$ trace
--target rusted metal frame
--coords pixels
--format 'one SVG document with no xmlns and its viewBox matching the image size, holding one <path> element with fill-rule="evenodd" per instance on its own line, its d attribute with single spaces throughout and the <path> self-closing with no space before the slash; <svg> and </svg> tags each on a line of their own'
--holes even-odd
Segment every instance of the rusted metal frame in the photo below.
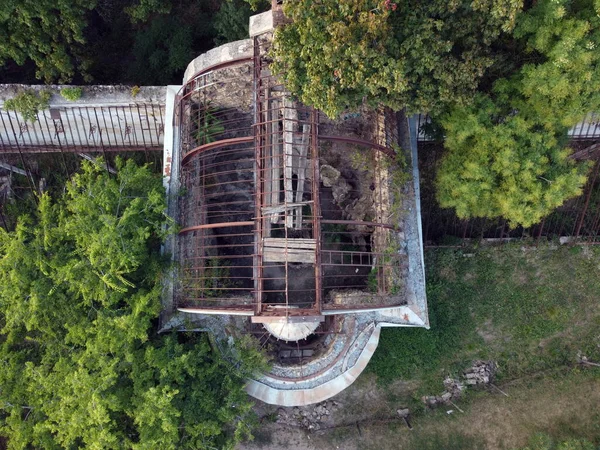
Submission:
<svg viewBox="0 0 600 450">
<path fill-rule="evenodd" d="M 373 222 L 358 221 L 340 220 L 321 220 L 321 224 L 339 224 L 356 225 L 360 225 L 380 227 L 385 228 L 396 231 L 401 231 L 400 227 L 395 227 L 388 224 Z"/>
<path fill-rule="evenodd" d="M 225 170 L 218 172 L 212 172 L 211 175 L 215 176 L 226 175 L 239 172 L 238 171 L 233 169 L 231 170 Z M 211 186 L 217 186 L 225 184 L 230 184 L 241 183 L 247 180 L 237 180 L 239 181 L 226 182 L 222 181 L 217 183 L 213 183 L 209 185 Z M 224 163 L 220 163 L 217 165 L 223 165 L 229 163 L 227 162 L 222 162 Z M 252 170 L 252 168 L 248 167 L 250 168 L 244 169 L 247 170 Z M 213 167 L 216 165 L 212 165 Z"/>
<path fill-rule="evenodd" d="M 99 133 L 100 136 L 100 130 L 98 130 L 98 125 L 100 124 L 93 124 L 89 113 L 89 108 L 85 106 L 85 110 L 88 117 L 88 119 L 90 126 L 90 133 L 86 135 L 86 140 L 89 146 L 89 135 L 92 134 L 93 136 L 93 147 L 97 148 L 98 146 L 96 142 L 96 137 L 93 135 L 91 126 L 92 127 L 93 125 Z M 106 159 L 104 148 L 101 147 L 101 151 L 105 159 Z M 85 132 L 85 127 L 84 130 Z"/>
<path fill-rule="evenodd" d="M 218 311 L 223 311 L 223 314 L 228 314 L 234 311 L 238 311 L 242 312 L 244 311 L 248 311 L 248 315 L 252 315 L 253 311 L 250 306 L 242 305 L 238 305 L 234 306 L 226 307 L 228 306 L 214 307 L 207 306 L 199 307 L 183 307 L 180 309 L 185 309 L 191 312 L 200 312 L 204 310 L 213 311 L 217 312 Z"/>
<path fill-rule="evenodd" d="M 13 125 L 12 118 L 9 113 L 8 117 L 8 121 L 11 127 L 11 129 L 15 138 L 15 144 L 17 145 L 17 149 L 20 157 L 23 168 L 28 174 L 27 178 L 31 188 L 32 192 L 36 193 L 35 183 L 33 179 L 33 176 L 29 167 L 25 160 L 19 144 L 17 135 Z M 37 204 L 38 200 L 38 195 L 34 195 L 34 198 Z M 4 126 L 4 117 L 0 113 L 0 117 L 2 117 L 3 124 Z M 17 124 L 19 125 L 18 117 L 16 117 Z"/>
<path fill-rule="evenodd" d="M 245 222 L 228 222 L 213 224 L 206 224 L 189 227 L 183 229 L 177 234 L 181 235 L 189 232 L 198 230 L 203 229 L 209 229 L 227 227 L 250 226 L 254 225 L 254 221 L 249 221 Z"/>
<path fill-rule="evenodd" d="M 60 153 L 60 150 L 58 146 L 49 148 L 45 148 L 42 146 L 32 146 L 21 146 L 19 147 L 22 153 L 33 154 Z M 68 148 L 63 148 L 63 152 L 68 153 L 102 153 L 103 149 L 98 146 L 88 146 L 84 145 L 79 147 L 71 146 Z M 126 151 L 137 152 L 146 150 L 142 147 L 129 147 L 125 148 L 119 147 L 104 147 L 104 153 L 116 153 Z M 20 153 L 16 146 L 8 149 L 10 151 L 0 151 L 0 153 L 9 154 L 15 154 Z M 156 148 L 148 151 L 159 152 L 163 150 Z"/>
<path fill-rule="evenodd" d="M 105 169 L 110 179 L 114 176 L 110 173 L 109 166 L 109 161 L 106 154 L 105 149 L 104 143 L 102 135 L 102 129 L 100 128 L 100 124 L 97 113 L 97 109 L 95 107 L 94 110 L 94 114 L 99 131 L 99 138 L 100 144 L 102 151 L 104 162 Z"/>
<path fill-rule="evenodd" d="M 569 232 L 567 232 L 569 236 L 574 236 L 579 222 L 580 212 L 581 214 L 582 205 L 585 201 L 586 194 L 584 194 L 587 190 L 589 186 L 589 178 L 584 187 L 584 193 L 576 198 L 576 202 L 568 211 L 571 217 L 574 215 L 572 222 L 573 224 Z M 561 230 L 560 236 L 563 235 Z M 563 215 L 566 216 L 567 212 Z"/>
<path fill-rule="evenodd" d="M 217 148 L 225 146 L 251 142 L 253 141 L 252 135 L 247 137 L 242 137 L 226 139 L 205 144 L 195 148 L 191 150 L 184 155 L 182 160 L 182 164 L 184 164 L 193 156 L 198 153 Z"/>
<path fill-rule="evenodd" d="M 70 136 L 71 144 L 67 149 L 70 152 L 75 152 L 74 149 L 76 140 L 71 126 L 71 122 L 68 118 L 67 114 L 67 110 L 65 108 L 64 112 L 66 125 L 68 127 Z M 65 123 L 63 123 L 62 115 L 61 113 L 61 118 L 60 120 L 64 130 L 65 127 Z"/>
<path fill-rule="evenodd" d="M 56 138 L 58 142 L 58 146 L 62 161 L 64 166 L 65 173 L 68 180 L 71 176 L 71 175 L 68 169 L 65 156 L 63 151 L 63 147 L 58 131 L 56 134 Z M 45 134 L 41 125 L 39 111 L 36 115 L 38 123 L 40 123 L 40 131 L 45 146 L 47 145 L 46 142 Z M 42 113 L 48 132 L 51 131 L 46 115 Z M 55 124 L 53 119 L 54 128 L 56 128 Z M 64 126 L 61 125 L 64 133 Z"/>
<path fill-rule="evenodd" d="M 238 65 L 249 62 L 253 61 L 253 56 L 247 56 L 249 57 L 244 57 L 233 59 L 229 61 L 214 64 L 206 67 L 194 74 L 190 78 L 186 83 L 180 90 L 180 92 L 184 91 L 194 82 L 197 77 L 204 75 L 209 72 Z M 256 49 L 256 42 L 255 44 L 255 51 Z"/>
<path fill-rule="evenodd" d="M 348 143 L 353 144 L 360 145 L 378 150 L 382 152 L 391 157 L 395 157 L 393 150 L 381 145 L 368 141 L 362 139 L 345 137 L 337 136 L 331 136 L 319 135 L 317 139 L 322 140 Z"/>
<path fill-rule="evenodd" d="M 315 250 L 315 302 L 314 309 L 318 311 L 322 310 L 323 276 L 321 253 L 322 242 L 321 239 L 321 225 L 320 192 L 320 176 L 318 144 L 318 112 L 311 107 L 310 114 L 310 155 L 312 162 L 312 196 L 313 206 L 312 221 L 313 237 L 316 241 Z"/>
<path fill-rule="evenodd" d="M 160 139 L 161 133 L 163 136 L 163 144 L 164 142 L 164 131 L 165 127 L 164 120 L 164 112 L 165 106 L 157 105 L 152 103 L 152 112 L 154 120 L 157 139 L 158 144 L 160 148 Z M 156 115 L 155 110 L 158 109 L 158 116 L 160 119 L 160 123 L 156 119 Z M 173 121 L 172 125 L 174 125 L 176 120 L 175 114 L 174 114 Z M 174 112 L 176 113 L 177 109 L 178 108 L 174 108 Z M 174 100 L 177 102 L 177 99 Z M 158 128 L 155 126 L 158 125 Z"/>
<path fill-rule="evenodd" d="M 595 243 L 600 235 L 600 209 L 599 205 L 595 205 L 598 207 L 594 208 L 597 210 L 591 229 L 592 230 L 590 234 L 590 242 Z"/>
<path fill-rule="evenodd" d="M 148 128 L 148 133 L 150 140 L 150 144 L 152 148 L 154 145 L 154 141 L 152 135 L 152 128 L 153 128 L 150 123 L 149 118 L 148 108 L 146 103 L 143 104 Z M 160 146 L 160 142 L 157 138 L 157 146 Z M 138 106 L 138 112 L 139 110 L 139 104 Z"/>
<path fill-rule="evenodd" d="M 239 195 L 244 194 L 248 191 L 246 190 L 239 190 L 235 191 L 228 191 L 227 193 L 230 195 Z M 217 186 L 223 185 L 224 184 L 233 185 L 239 183 L 247 183 L 247 180 L 237 180 L 237 181 L 229 183 L 218 183 Z M 209 199 L 210 198 L 217 198 L 223 194 L 219 192 L 220 193 L 217 193 L 207 194 L 205 198 Z"/>
<path fill-rule="evenodd" d="M 118 127 L 122 137 L 124 144 L 133 147 L 131 133 L 127 133 L 127 125 L 128 127 L 127 116 L 124 106 L 118 106 L 114 108 L 117 112 L 117 118 L 119 118 Z M 123 124 L 125 128 L 123 130 L 118 113 L 120 111 L 123 115 L 124 124 Z M 128 142 L 125 144 L 126 137 Z"/>
<path fill-rule="evenodd" d="M 133 133 L 135 143 L 138 147 L 140 145 L 137 134 L 135 123 L 135 118 L 133 114 L 133 106 L 135 105 L 130 104 L 128 108 L 130 117 L 132 122 L 131 128 Z M 144 140 L 142 135 L 142 146 L 144 147 L 144 151 L 148 151 Z M 139 115 L 138 116 L 138 120 L 141 122 Z"/>
<path fill-rule="evenodd" d="M 215 245 L 206 245 L 202 248 L 207 249 L 221 249 L 230 250 L 232 249 L 230 245 L 219 244 Z M 229 256 L 242 259 L 246 257 L 251 257 L 251 255 L 244 256 L 242 255 L 238 255 L 234 253 L 228 253 L 230 254 L 221 255 L 226 257 Z M 251 244 L 236 244 L 236 248 L 253 247 L 253 243 Z M 248 233 L 249 234 L 243 234 L 239 236 L 249 236 L 252 234 Z M 206 258 L 212 258 L 212 256 L 206 256 Z M 228 237 L 232 237 L 232 235 L 228 235 Z"/>
<path fill-rule="evenodd" d="M 595 164 L 593 175 L 590 181 L 588 181 L 589 188 L 586 197 L 583 209 L 581 213 L 581 218 L 578 222 L 577 227 L 575 233 L 575 238 L 578 238 L 586 215 L 590 200 L 594 187 L 600 168 L 600 159 L 598 159 Z"/>
<path fill-rule="evenodd" d="M 254 75 L 253 79 L 254 95 L 254 117 L 253 134 L 255 150 L 254 175 L 255 214 L 254 225 L 254 242 L 255 246 L 254 253 L 254 261 L 253 274 L 254 282 L 255 314 L 259 315 L 263 313 L 263 291 L 264 287 L 263 274 L 263 255 L 262 243 L 263 227 L 261 210 L 263 205 L 262 202 L 263 180 L 262 153 L 264 138 L 264 127 L 256 123 L 260 121 L 263 105 L 261 99 L 263 84 L 261 81 L 262 61 L 258 37 L 253 37 L 253 49 Z"/>
<path fill-rule="evenodd" d="M 236 75 L 229 78 L 218 78 L 218 81 L 214 81 L 208 82 L 204 81 L 202 85 L 195 86 L 184 95 L 183 94 L 182 98 L 187 99 L 193 98 L 193 95 L 205 92 L 207 88 L 214 86 L 222 85 L 230 83 L 238 80 L 242 80 L 245 78 L 245 74 L 239 74 L 241 75 Z M 206 77 L 211 74 L 209 72 L 201 77 Z"/>
<path fill-rule="evenodd" d="M 362 311 L 371 310 L 381 310 L 395 308 L 399 306 L 405 306 L 406 302 L 390 305 L 345 305 L 327 304 L 326 308 L 323 309 L 323 312 L 326 312 L 340 310 L 350 310 L 358 312 Z"/>
</svg>

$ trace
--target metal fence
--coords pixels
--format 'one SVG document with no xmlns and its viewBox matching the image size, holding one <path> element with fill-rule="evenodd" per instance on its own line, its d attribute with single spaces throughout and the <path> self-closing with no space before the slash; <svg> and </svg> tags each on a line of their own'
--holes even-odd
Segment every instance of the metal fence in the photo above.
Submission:
<svg viewBox="0 0 600 450">
<path fill-rule="evenodd" d="M 435 197 L 435 176 L 437 167 L 444 150 L 443 145 L 435 142 L 419 142 L 419 164 L 421 179 L 421 198 L 424 245 L 452 245 L 463 239 L 503 239 L 518 238 L 549 239 L 568 237 L 589 243 L 600 243 L 600 152 L 591 153 L 594 163 L 581 196 L 568 201 L 545 218 L 538 224 L 528 228 L 519 227 L 511 229 L 505 219 L 476 219 L 462 220 L 457 217 L 454 210 L 440 207 Z M 574 141 L 575 146 L 589 148 L 594 142 L 588 133 L 588 140 Z"/>
</svg>

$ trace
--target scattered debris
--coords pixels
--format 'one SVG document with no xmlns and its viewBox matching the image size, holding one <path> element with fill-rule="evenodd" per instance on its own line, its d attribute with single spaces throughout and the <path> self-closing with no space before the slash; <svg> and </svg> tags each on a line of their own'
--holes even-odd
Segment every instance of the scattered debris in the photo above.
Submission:
<svg viewBox="0 0 600 450">
<path fill-rule="evenodd" d="M 282 424 L 297 427 L 304 428 L 310 431 L 317 431 L 327 426 L 331 420 L 330 415 L 342 406 L 336 401 L 329 400 L 317 404 L 303 407 L 283 408 L 278 408 L 276 422 Z"/>
<path fill-rule="evenodd" d="M 508 395 L 497 387 L 492 384 L 493 379 L 497 370 L 497 364 L 493 361 L 489 361 L 475 360 L 471 367 L 464 371 L 464 383 L 460 380 L 448 377 L 443 381 L 445 389 L 439 396 L 423 396 L 422 400 L 429 408 L 434 408 L 443 404 L 449 404 L 455 407 L 458 411 L 464 412 L 453 402 L 461 397 L 463 392 L 468 386 L 489 385 L 496 389 L 506 396 Z"/>
<path fill-rule="evenodd" d="M 588 358 L 580 352 L 578 352 L 577 357 L 577 362 L 580 364 L 589 366 L 600 367 L 600 363 L 593 362 L 588 360 Z"/>
<path fill-rule="evenodd" d="M 497 370 L 497 364 L 492 361 L 486 361 L 478 360 L 473 363 L 472 367 L 471 367 L 464 372 L 465 376 L 465 384 L 470 385 L 486 385 L 492 382 L 494 376 Z"/>
</svg>

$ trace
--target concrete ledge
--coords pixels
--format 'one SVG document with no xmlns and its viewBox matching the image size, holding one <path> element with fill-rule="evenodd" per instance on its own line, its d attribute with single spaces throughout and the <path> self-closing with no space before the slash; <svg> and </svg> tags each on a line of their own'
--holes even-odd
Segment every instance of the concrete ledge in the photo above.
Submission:
<svg viewBox="0 0 600 450">
<path fill-rule="evenodd" d="M 249 36 L 252 37 L 269 32 L 274 30 L 273 12 L 274 11 L 270 10 L 263 13 L 255 15 L 250 17 L 249 22 Z"/>
<path fill-rule="evenodd" d="M 106 85 L 84 85 L 80 86 L 66 85 L 34 85 L 12 84 L 0 84 L 0 106 L 8 99 L 12 98 L 24 90 L 32 90 L 37 92 L 44 91 L 49 91 L 51 95 L 49 103 L 51 107 L 72 107 L 77 106 L 96 107 L 122 105 L 126 106 L 134 104 L 157 104 L 164 105 L 166 100 L 167 86 L 139 86 L 134 91 L 132 86 L 118 85 L 114 86 Z M 82 88 L 82 95 L 79 99 L 72 101 L 65 99 L 59 92 L 65 88 Z"/>
<path fill-rule="evenodd" d="M 184 74 L 183 84 L 186 84 L 189 80 L 193 78 L 195 74 L 213 66 L 242 58 L 252 58 L 254 54 L 253 43 L 253 39 L 246 39 L 225 44 L 211 50 L 199 56 L 189 63 Z"/>
<path fill-rule="evenodd" d="M 303 406 L 323 401 L 337 394 L 352 384 L 364 370 L 369 362 L 377 347 L 380 335 L 381 327 L 379 325 L 374 327 L 373 331 L 355 364 L 338 376 L 320 385 L 313 388 L 303 389 L 287 389 L 289 390 L 276 389 L 256 380 L 250 380 L 247 384 L 245 389 L 248 394 L 266 403 L 270 404 L 290 407 L 293 406 Z"/>
</svg>

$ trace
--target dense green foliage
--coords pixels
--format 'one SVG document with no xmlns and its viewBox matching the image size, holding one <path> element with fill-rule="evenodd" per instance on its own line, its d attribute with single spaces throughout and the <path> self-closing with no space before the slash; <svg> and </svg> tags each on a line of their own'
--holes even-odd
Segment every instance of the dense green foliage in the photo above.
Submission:
<svg viewBox="0 0 600 450">
<path fill-rule="evenodd" d="M 180 83 L 183 71 L 192 58 L 222 42 L 243 37 L 241 33 L 247 29 L 250 8 L 240 0 L 233 0 L 232 4 L 207 0 L 125 0 L 105 1 L 87 0 L 50 2 L 46 1 L 34 2 L 16 0 L 0 5 L 0 77 L 2 81 L 15 83 L 66 82 L 104 84 L 151 84 Z"/>
<path fill-rule="evenodd" d="M 0 230 L 0 363 L 0 435 L 8 436 L 10 448 L 179 448 L 202 449 L 226 447 L 249 432 L 252 420 L 251 405 L 242 388 L 245 377 L 264 363 L 247 341 L 223 354 L 214 350 L 204 336 L 156 336 L 153 326 L 160 310 L 161 273 L 164 265 L 158 252 L 158 245 L 165 232 L 164 193 L 160 179 L 147 168 L 128 163 L 117 162 L 118 176 L 110 177 L 101 165 L 84 164 L 82 171 L 67 184 L 64 196 L 55 202 L 46 194 L 40 198 L 38 212 L 34 218 L 22 218 L 13 233 Z"/>
<path fill-rule="evenodd" d="M 585 181 L 586 165 L 575 165 L 568 157 L 571 151 L 564 147 L 567 129 L 583 119 L 586 113 L 600 109 L 600 53 L 595 49 L 600 43 L 600 18 L 591 2 L 573 2 L 545 0 L 539 2 L 529 11 L 521 16 L 515 29 L 515 36 L 524 41 L 533 61 L 524 65 L 512 77 L 498 80 L 489 95 L 479 94 L 472 106 L 454 106 L 441 122 L 446 134 L 445 146 L 448 151 L 442 162 L 437 180 L 438 196 L 441 206 L 455 208 L 459 217 L 505 217 L 512 226 L 522 225 L 526 227 L 538 222 L 566 200 L 580 194 Z"/>
<path fill-rule="evenodd" d="M 25 121 L 34 122 L 36 121 L 38 112 L 48 108 L 50 98 L 51 94 L 47 91 L 44 90 L 37 92 L 33 90 L 26 90 L 21 92 L 11 99 L 7 99 L 4 103 L 4 109 L 18 112 Z"/>
<path fill-rule="evenodd" d="M 468 108 L 458 108 L 442 122 L 447 136 L 444 144 L 447 150 L 440 165 L 437 178 L 437 197 L 442 207 L 453 207 L 460 218 L 479 217 L 494 218 L 500 216 L 507 219 L 510 225 L 528 227 L 538 222 L 566 200 L 579 195 L 585 182 L 587 165 L 579 164 L 568 158 L 571 149 L 563 148 L 560 132 L 545 129 L 537 120 L 527 118 L 520 114 L 503 113 L 487 98 L 479 97 L 474 105 Z"/>
<path fill-rule="evenodd" d="M 194 56 L 192 46 L 192 27 L 180 24 L 176 18 L 165 16 L 158 16 L 149 23 L 149 27 L 137 33 L 135 37 L 134 50 L 135 60 L 129 69 L 132 77 L 136 78 L 141 85 L 154 83 L 161 84 L 168 84 L 169 80 L 173 79 L 176 73 L 187 66 Z"/>
<path fill-rule="evenodd" d="M 36 0 L 35 2 L 23 1 L 0 2 L 0 66 L 5 64 L 9 59 L 22 66 L 29 58 L 37 66 L 36 77 L 47 82 L 55 81 L 64 82 L 69 81 L 77 71 L 86 74 L 89 62 L 82 53 L 82 46 L 85 42 L 84 31 L 86 24 L 86 13 L 96 5 L 96 0 Z"/>
<path fill-rule="evenodd" d="M 323 110 L 332 118 L 347 108 L 356 108 L 365 100 L 372 104 L 384 104 L 394 108 L 406 107 L 419 112 L 435 111 L 449 102 L 466 103 L 475 91 L 483 75 L 500 57 L 493 45 L 502 34 L 511 31 L 522 2 L 515 0 L 505 0 L 501 2 L 471 1 L 398 2 L 394 4 L 388 0 L 299 1 L 293 0 L 284 3 L 284 11 L 294 22 L 277 31 L 274 44 L 275 72 L 281 75 L 287 87 L 304 102 Z"/>
<path fill-rule="evenodd" d="M 60 91 L 61 96 L 67 100 L 71 101 L 75 101 L 81 98 L 81 97 L 83 93 L 83 89 L 80 87 L 69 87 L 65 88 L 62 88 Z"/>
<path fill-rule="evenodd" d="M 214 25 L 217 35 L 215 42 L 218 45 L 225 43 L 248 38 L 249 28 L 249 17 L 255 13 L 247 2 L 242 0 L 224 0 L 219 10 L 215 15 L 214 20 Z"/>
</svg>

